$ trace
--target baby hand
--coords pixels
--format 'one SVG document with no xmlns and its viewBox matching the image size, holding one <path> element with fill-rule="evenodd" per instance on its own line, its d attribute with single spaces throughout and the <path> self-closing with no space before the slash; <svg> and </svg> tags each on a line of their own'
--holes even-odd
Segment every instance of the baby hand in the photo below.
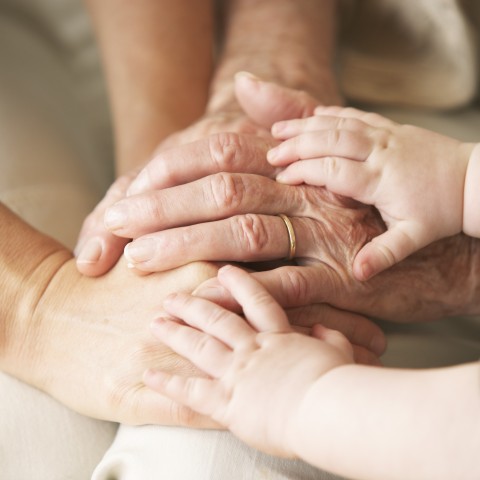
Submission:
<svg viewBox="0 0 480 480">
<path fill-rule="evenodd" d="M 152 327 L 155 336 L 174 351 L 188 359 L 207 374 L 208 378 L 190 378 L 157 371 L 147 371 L 144 377 L 146 385 L 162 394 L 212 418 L 250 445 L 271 454 L 292 457 L 290 433 L 296 414 L 309 387 L 327 372 L 341 365 L 353 363 L 353 348 L 343 335 L 320 325 L 314 325 L 314 338 L 293 332 L 285 313 L 259 282 L 243 270 L 227 265 L 219 271 L 218 278 L 220 282 L 243 308 L 245 319 L 209 301 L 186 294 L 173 295 L 164 305 L 166 312 L 184 322 L 164 318 L 155 321 Z"/>
<path fill-rule="evenodd" d="M 418 127 L 397 124 L 377 114 L 367 113 L 351 108 L 329 107 L 317 107 L 315 116 L 309 118 L 279 122 L 272 127 L 272 132 L 275 137 L 284 141 L 268 153 L 268 160 L 273 166 L 287 166 L 277 177 L 278 181 L 292 185 L 303 183 L 325 187 L 336 194 L 347 196 L 366 204 L 373 205 L 379 210 L 388 230 L 372 240 L 361 249 L 354 260 L 353 271 L 358 280 L 365 280 L 400 261 L 409 255 L 436 240 L 462 232 L 464 189 L 465 177 L 469 158 L 474 146 Z"/>
</svg>

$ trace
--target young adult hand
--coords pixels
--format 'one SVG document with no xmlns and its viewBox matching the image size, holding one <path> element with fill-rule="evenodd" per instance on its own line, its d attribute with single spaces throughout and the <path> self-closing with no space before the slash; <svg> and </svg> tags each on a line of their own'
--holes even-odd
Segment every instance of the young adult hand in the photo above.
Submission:
<svg viewBox="0 0 480 480">
<path fill-rule="evenodd" d="M 211 418 L 254 447 L 271 454 L 293 457 L 291 431 L 303 399 L 311 386 L 331 370 L 354 362 L 352 346 L 342 334 L 319 325 L 313 327 L 316 339 L 293 331 L 282 308 L 251 275 L 238 268 L 227 266 L 219 270 L 218 279 L 243 308 L 244 318 L 204 299 L 184 294 L 171 295 L 164 303 L 164 308 L 173 318 L 160 318 L 153 324 L 152 331 L 158 339 L 206 373 L 209 377 L 188 377 L 150 369 L 144 376 L 146 385 L 177 402 Z"/>
<path fill-rule="evenodd" d="M 375 237 L 360 250 L 354 260 L 353 269 L 356 279 L 365 280 L 398 262 L 434 241 L 462 232 L 463 223 L 464 186 L 468 162 L 474 146 L 415 126 L 397 124 L 377 114 L 363 112 L 352 108 L 318 107 L 313 117 L 276 123 L 272 128 L 273 136 L 284 141 L 268 152 L 268 159 L 274 167 L 286 167 L 277 177 L 278 181 L 291 185 L 304 184 L 323 186 L 333 192 L 376 207 L 388 227 L 387 231 Z"/>
</svg>

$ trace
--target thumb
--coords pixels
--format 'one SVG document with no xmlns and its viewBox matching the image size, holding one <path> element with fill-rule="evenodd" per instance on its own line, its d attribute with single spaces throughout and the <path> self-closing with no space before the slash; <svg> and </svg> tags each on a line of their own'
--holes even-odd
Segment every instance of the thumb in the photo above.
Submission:
<svg viewBox="0 0 480 480">
<path fill-rule="evenodd" d="M 354 260 L 353 271 L 356 278 L 361 281 L 367 280 L 377 274 L 399 262 L 427 244 L 429 242 L 419 242 L 417 238 L 413 239 L 419 235 L 414 235 L 401 225 L 397 225 L 373 239 L 368 243 L 359 251 Z"/>
<path fill-rule="evenodd" d="M 278 121 L 312 116 L 315 108 L 320 102 L 305 92 L 280 86 L 274 83 L 264 81 L 247 72 L 238 72 L 235 77 L 235 91 L 238 101 L 248 116 L 261 125 L 268 128 Z"/>
</svg>

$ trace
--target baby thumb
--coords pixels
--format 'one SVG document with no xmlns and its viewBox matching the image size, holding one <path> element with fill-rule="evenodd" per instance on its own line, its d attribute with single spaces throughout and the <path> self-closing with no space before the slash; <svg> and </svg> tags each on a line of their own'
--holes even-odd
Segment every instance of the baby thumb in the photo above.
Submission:
<svg viewBox="0 0 480 480">
<path fill-rule="evenodd" d="M 399 262 L 420 248 L 408 233 L 399 225 L 374 238 L 361 249 L 356 256 L 354 261 L 353 268 L 354 276 L 361 281 L 365 281 L 377 274 Z"/>
</svg>

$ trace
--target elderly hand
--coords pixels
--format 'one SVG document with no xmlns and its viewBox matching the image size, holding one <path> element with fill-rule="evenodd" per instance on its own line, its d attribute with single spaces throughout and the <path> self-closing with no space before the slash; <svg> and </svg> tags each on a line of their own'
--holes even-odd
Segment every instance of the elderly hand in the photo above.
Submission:
<svg viewBox="0 0 480 480">
<path fill-rule="evenodd" d="M 249 109 L 259 105 L 257 117 L 249 118 L 238 105 L 224 105 L 219 109 L 208 111 L 202 118 L 189 128 L 173 134 L 161 143 L 156 152 L 152 161 L 148 163 L 137 179 L 138 169 L 118 178 L 109 189 L 104 198 L 84 221 L 75 250 L 78 270 L 84 275 L 93 276 L 102 275 L 115 265 L 130 239 L 119 237 L 106 228 L 104 222 L 105 212 L 118 201 L 125 198 L 127 190 L 131 194 L 153 188 L 163 188 L 170 185 L 164 181 L 170 167 L 185 181 L 189 178 L 194 179 L 207 174 L 215 167 L 208 163 L 201 164 L 196 161 L 196 148 L 190 148 L 188 144 L 218 132 L 233 132 L 251 135 L 242 148 L 243 155 L 236 155 L 236 135 L 222 134 L 211 138 L 212 155 L 218 154 L 218 159 L 214 156 L 208 157 L 212 162 L 224 160 L 222 155 L 227 154 L 230 172 L 241 167 L 240 162 L 248 161 L 248 155 L 257 153 L 256 144 L 264 144 L 264 139 L 272 139 L 268 128 L 274 121 L 310 115 L 318 102 L 304 93 L 261 82 L 248 73 L 240 73 L 236 79 L 236 91 L 241 103 Z M 259 173 L 271 176 L 276 171 L 265 163 L 264 167 Z M 249 140 L 254 143 L 251 148 L 248 144 Z M 216 137 L 219 143 L 214 145 Z M 177 184 L 173 178 L 171 184 Z M 182 149 L 174 148 L 185 145 Z M 159 175 L 163 180 L 158 182 Z"/>
<path fill-rule="evenodd" d="M 458 236 L 430 246 L 364 285 L 354 279 L 350 266 L 359 250 L 370 240 L 385 230 L 380 217 L 370 208 L 331 194 L 318 187 L 282 185 L 272 181 L 276 170 L 265 161 L 266 152 L 274 140 L 253 138 L 238 134 L 218 134 L 158 157 L 144 169 L 142 184 L 134 183 L 131 187 L 135 194 L 115 205 L 118 215 L 113 215 L 112 230 L 118 235 L 137 238 L 126 250 L 127 259 L 136 269 L 147 272 L 166 269 L 198 259 L 241 261 L 253 261 L 277 259 L 287 256 L 290 250 L 288 233 L 283 221 L 277 214 L 284 213 L 291 218 L 297 241 L 296 263 L 305 267 L 286 266 L 276 271 L 257 273 L 283 306 L 297 307 L 318 303 L 328 303 L 338 308 L 397 321 L 424 321 L 458 313 L 467 313 L 473 294 L 468 280 L 471 276 L 473 248 L 468 247 L 471 240 Z M 256 95 L 265 98 L 272 85 L 256 81 L 256 92 L 248 96 L 238 95 L 247 113 L 258 122 L 267 125 L 272 116 L 263 110 L 264 104 L 255 101 Z M 181 161 L 177 164 L 170 160 L 176 155 L 187 160 L 189 168 Z M 308 107 L 303 109 L 305 115 L 310 114 Z M 454 281 L 455 274 L 464 281 Z M 148 191 L 153 188 L 163 188 L 158 191 Z"/>
</svg>

